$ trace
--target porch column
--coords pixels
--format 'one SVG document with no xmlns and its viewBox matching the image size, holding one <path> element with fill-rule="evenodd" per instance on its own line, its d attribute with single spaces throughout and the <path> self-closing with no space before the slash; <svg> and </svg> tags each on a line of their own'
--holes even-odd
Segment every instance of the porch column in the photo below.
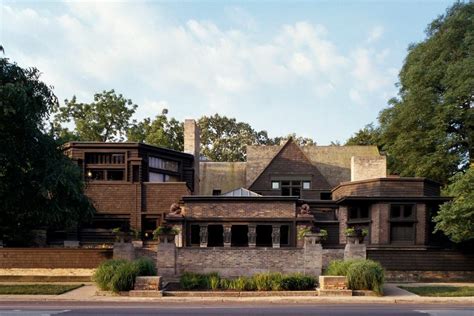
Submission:
<svg viewBox="0 0 474 316">
<path fill-rule="evenodd" d="M 250 248 L 255 248 L 256 246 L 256 226 L 255 224 L 252 224 L 248 225 L 248 244 Z"/>
<path fill-rule="evenodd" d="M 200 224 L 200 247 L 207 247 L 208 241 L 208 224 Z"/>
<path fill-rule="evenodd" d="M 232 225 L 223 225 L 223 233 L 224 247 L 231 247 L 231 231 Z"/>
<path fill-rule="evenodd" d="M 275 248 L 280 248 L 280 229 L 281 225 L 279 224 L 276 224 L 272 225 L 272 247 Z"/>
</svg>

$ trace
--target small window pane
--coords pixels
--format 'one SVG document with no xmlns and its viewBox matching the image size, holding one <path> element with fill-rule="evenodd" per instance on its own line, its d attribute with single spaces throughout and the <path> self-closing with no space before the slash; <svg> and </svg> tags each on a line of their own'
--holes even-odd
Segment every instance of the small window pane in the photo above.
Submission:
<svg viewBox="0 0 474 316">
<path fill-rule="evenodd" d="M 352 219 L 357 219 L 358 217 L 358 209 L 354 207 L 355 208 L 350 208 L 349 211 L 349 218 Z"/>
<path fill-rule="evenodd" d="M 292 181 L 292 186 L 300 186 L 301 181 Z"/>
<path fill-rule="evenodd" d="M 369 211 L 368 207 L 361 207 L 360 212 L 360 217 L 363 218 L 368 218 L 369 216 Z"/>
<path fill-rule="evenodd" d="M 311 188 L 311 182 L 309 181 L 304 181 L 303 184 L 303 189 L 308 190 Z"/>
<path fill-rule="evenodd" d="M 281 191 L 282 192 L 282 196 L 290 196 L 290 188 L 287 188 L 283 187 Z"/>
<path fill-rule="evenodd" d="M 406 205 L 404 208 L 403 216 L 406 218 L 408 218 L 412 217 L 413 213 L 412 205 Z"/>
<path fill-rule="evenodd" d="M 401 214 L 400 205 L 392 205 L 391 208 L 391 215 L 390 213 L 391 218 L 399 218 Z"/>
<path fill-rule="evenodd" d="M 292 190 L 292 194 L 290 195 L 295 196 L 296 196 L 300 197 L 300 193 L 301 195 L 300 190 L 301 192 L 300 188 L 297 188 L 293 187 Z"/>
<path fill-rule="evenodd" d="M 290 185 L 290 181 L 282 181 L 282 186 L 286 186 Z"/>
<path fill-rule="evenodd" d="M 280 187 L 280 183 L 277 181 L 272 181 L 272 189 L 279 189 Z"/>
</svg>

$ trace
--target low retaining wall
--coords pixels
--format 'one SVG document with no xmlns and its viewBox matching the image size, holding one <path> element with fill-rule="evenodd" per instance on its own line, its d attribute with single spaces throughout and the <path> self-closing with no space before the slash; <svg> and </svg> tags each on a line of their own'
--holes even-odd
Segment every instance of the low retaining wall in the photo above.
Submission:
<svg viewBox="0 0 474 316">
<path fill-rule="evenodd" d="M 177 248 L 177 274 L 181 274 L 184 272 L 197 272 L 202 273 L 217 272 L 224 277 L 247 276 L 263 272 L 302 273 L 316 275 L 320 275 L 322 266 L 321 261 L 321 252 L 319 254 L 309 254 L 303 249 L 295 248 L 291 249 L 277 248 L 233 248 L 229 249 L 217 248 Z"/>
<path fill-rule="evenodd" d="M 90 269 L 95 268 L 103 261 L 112 258 L 113 253 L 111 249 L 75 249 L 53 248 L 0 248 L 0 268 L 6 269 L 13 268 L 25 269 L 42 268 L 50 269 L 61 268 L 76 268 Z"/>
</svg>

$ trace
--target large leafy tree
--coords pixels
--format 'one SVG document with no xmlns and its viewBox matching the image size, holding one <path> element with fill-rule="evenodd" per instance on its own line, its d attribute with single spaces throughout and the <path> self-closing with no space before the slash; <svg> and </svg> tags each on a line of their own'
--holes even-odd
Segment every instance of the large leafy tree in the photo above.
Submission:
<svg viewBox="0 0 474 316">
<path fill-rule="evenodd" d="M 446 14 L 439 17 L 430 24 L 426 31 L 427 37 L 424 41 L 411 46 L 400 74 L 399 97 L 391 100 L 390 107 L 380 113 L 380 122 L 381 142 L 389 156 L 390 170 L 403 176 L 424 176 L 445 183 L 455 173 L 468 167 L 473 158 L 474 148 L 474 3 L 457 3 L 447 10 Z"/>
<path fill-rule="evenodd" d="M 474 167 L 470 167 L 465 173 L 461 172 L 457 174 L 452 178 L 452 183 L 444 190 L 446 195 L 454 197 L 454 200 L 448 202 L 442 205 L 437 215 L 434 219 L 436 223 L 435 231 L 440 230 L 452 240 L 455 242 L 460 242 L 474 239 Z"/>
<path fill-rule="evenodd" d="M 132 125 L 127 132 L 127 137 L 128 141 L 141 142 L 153 145 L 169 148 L 180 151 L 184 150 L 184 127 L 182 122 L 180 122 L 173 118 L 169 119 L 166 115 L 166 110 L 160 115 L 156 116 L 154 120 L 147 118 L 142 121 Z"/>
<path fill-rule="evenodd" d="M 256 131 L 247 123 L 241 122 L 237 122 L 235 118 L 229 118 L 216 114 L 212 116 L 204 116 L 199 119 L 198 123 L 201 130 L 201 153 L 210 160 L 217 161 L 244 161 L 246 154 L 246 145 L 267 144 L 270 142 L 266 131 Z"/>
<path fill-rule="evenodd" d="M 372 145 L 381 147 L 380 132 L 378 128 L 374 127 L 373 123 L 367 125 L 362 129 L 357 132 L 346 141 L 345 145 L 365 145 L 363 146 Z"/>
<path fill-rule="evenodd" d="M 67 228 L 90 216 L 93 211 L 93 207 L 83 192 L 84 187 L 79 168 L 63 154 L 57 141 L 45 132 L 43 124 L 57 104 L 57 100 L 50 88 L 39 80 L 40 72 L 36 69 L 24 69 L 4 58 L 0 58 L 0 65 L 0 227 L 0 237 L 9 240 L 25 235 L 31 229 L 45 227 L 58 227 Z"/>
<path fill-rule="evenodd" d="M 131 124 L 131 118 L 137 107 L 130 99 L 126 99 L 120 94 L 117 95 L 114 90 L 108 90 L 94 95 L 94 101 L 91 103 L 79 103 L 75 96 L 70 100 L 65 100 L 65 105 L 58 108 L 53 125 L 56 135 L 65 140 L 99 141 L 103 142 L 112 141 L 122 141 L 128 130 Z M 63 125 L 69 123 L 73 120 L 75 128 L 71 131 Z"/>
</svg>

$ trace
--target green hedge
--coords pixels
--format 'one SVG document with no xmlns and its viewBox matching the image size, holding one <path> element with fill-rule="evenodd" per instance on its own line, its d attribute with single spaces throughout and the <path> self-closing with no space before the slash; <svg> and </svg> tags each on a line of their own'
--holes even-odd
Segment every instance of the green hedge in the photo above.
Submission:
<svg viewBox="0 0 474 316">
<path fill-rule="evenodd" d="M 303 290 L 313 290 L 316 285 L 316 279 L 311 276 L 307 276 L 300 274 L 292 274 L 286 275 L 279 273 L 264 273 L 256 274 L 250 277 L 243 277 L 243 276 L 233 279 L 225 279 L 220 277 L 217 273 L 201 274 L 186 272 L 184 272 L 180 279 L 181 288 L 185 290 L 224 290 L 247 291 L 273 291 L 290 290 L 294 291 Z"/>
<path fill-rule="evenodd" d="M 140 258 L 134 261 L 120 260 L 108 260 L 102 263 L 96 270 L 93 276 L 93 280 L 100 290 L 117 292 L 133 290 L 136 276 L 156 276 L 156 269 L 153 262 L 150 258 Z"/>
<path fill-rule="evenodd" d="M 372 290 L 381 296 L 383 294 L 384 274 L 384 270 L 380 264 L 380 263 L 370 260 L 360 259 L 355 259 L 353 260 L 336 260 L 331 262 L 325 272 L 324 275 L 346 276 L 348 280 L 348 285 L 351 290 Z"/>
</svg>

